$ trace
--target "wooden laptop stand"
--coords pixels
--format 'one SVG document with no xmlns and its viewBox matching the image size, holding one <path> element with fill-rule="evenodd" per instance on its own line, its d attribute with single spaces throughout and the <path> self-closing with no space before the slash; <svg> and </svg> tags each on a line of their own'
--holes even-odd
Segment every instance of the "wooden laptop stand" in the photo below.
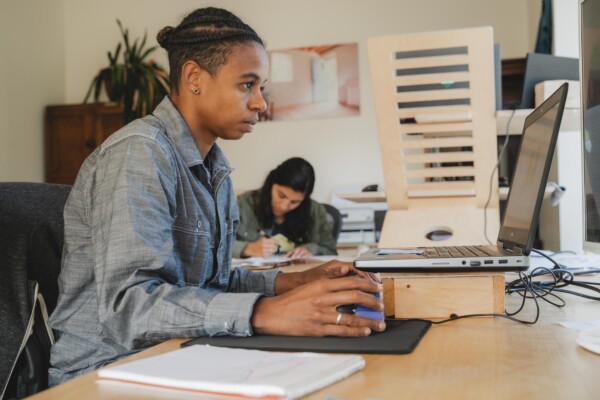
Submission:
<svg viewBox="0 0 600 400">
<path fill-rule="evenodd" d="M 378 247 L 402 247 L 467 244 L 472 245 L 487 244 L 485 236 L 495 242 L 499 229 L 498 177 L 494 167 L 497 159 L 494 83 L 493 34 L 491 27 L 482 27 L 445 31 L 375 37 L 368 40 L 368 47 L 388 207 Z M 438 237 L 437 242 L 428 239 L 433 235 Z"/>
<path fill-rule="evenodd" d="M 384 314 L 386 318 L 406 319 L 411 318 L 436 319 L 445 319 L 455 315 L 504 313 L 505 274 L 500 272 L 484 272 L 474 273 L 466 272 L 464 273 L 381 273 L 384 290 L 383 296 L 385 309 Z"/>
</svg>

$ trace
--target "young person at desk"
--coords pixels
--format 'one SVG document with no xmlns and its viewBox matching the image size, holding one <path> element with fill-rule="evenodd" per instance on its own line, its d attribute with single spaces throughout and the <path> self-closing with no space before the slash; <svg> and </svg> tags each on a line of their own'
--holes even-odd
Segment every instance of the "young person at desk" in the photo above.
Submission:
<svg viewBox="0 0 600 400">
<path fill-rule="evenodd" d="M 269 173 L 261 189 L 240 194 L 237 199 L 240 215 L 240 224 L 233 250 L 233 257 L 267 257 L 279 252 L 284 253 L 287 257 L 304 258 L 314 255 L 337 255 L 336 243 L 327 220 L 327 212 L 323 206 L 310 198 L 314 187 L 315 175 L 313 167 L 305 159 L 294 157 L 283 162 Z"/>
<path fill-rule="evenodd" d="M 269 72 L 268 59 L 263 43 L 254 30 L 228 11 L 214 8 L 205 8 L 192 12 L 176 28 L 166 27 L 159 32 L 157 40 L 168 52 L 171 74 L 171 95 L 162 101 L 152 115 L 136 120 L 111 136 L 84 161 L 65 208 L 65 241 L 57 307 L 49 320 L 58 338 L 51 351 L 50 384 L 56 384 L 99 367 L 169 338 L 208 335 L 248 336 L 254 334 L 363 336 L 385 329 L 384 323 L 339 313 L 335 308 L 340 304 L 359 303 L 372 308 L 383 308 L 373 295 L 382 289 L 348 263 L 332 262 L 302 273 L 231 271 L 231 252 L 239 219 L 229 175 L 231 168 L 216 143 L 217 139 L 234 140 L 251 131 L 266 105 L 261 91 Z"/>
</svg>

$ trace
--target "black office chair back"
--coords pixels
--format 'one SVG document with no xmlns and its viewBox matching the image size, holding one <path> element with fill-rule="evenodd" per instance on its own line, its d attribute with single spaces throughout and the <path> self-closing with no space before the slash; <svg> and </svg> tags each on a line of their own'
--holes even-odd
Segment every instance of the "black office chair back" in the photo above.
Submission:
<svg viewBox="0 0 600 400">
<path fill-rule="evenodd" d="M 19 183 L 0 183 L 0 337 L 0 343 L 2 358 L 0 362 L 0 397 L 5 399 L 20 398 L 31 395 L 47 387 L 50 343 L 49 338 L 36 295 L 36 287 L 44 298 L 48 312 L 52 312 L 56 305 L 58 294 L 58 282 L 64 237 L 63 209 L 71 189 L 68 185 L 17 182 Z M 27 338 L 28 325 L 33 314 L 33 333 Z M 26 340 L 25 347 L 21 351 L 21 345 Z"/>
<path fill-rule="evenodd" d="M 336 242 L 336 244 L 341 231 L 342 223 L 342 218 L 341 214 L 337 208 L 329 204 L 323 204 L 327 212 L 327 218 L 329 223 L 332 228 L 332 233 Z"/>
</svg>

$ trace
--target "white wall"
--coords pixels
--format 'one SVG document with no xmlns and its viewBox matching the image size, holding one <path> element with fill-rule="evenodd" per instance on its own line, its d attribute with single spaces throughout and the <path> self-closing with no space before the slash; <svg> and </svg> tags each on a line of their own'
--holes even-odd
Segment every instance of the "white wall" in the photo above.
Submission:
<svg viewBox="0 0 600 400">
<path fill-rule="evenodd" d="M 419 0 L 383 0 L 365 1 L 333 0 L 306 0 L 299 2 L 272 0 L 241 1 L 237 0 L 205 1 L 169 0 L 38 0 L 34 1 L 2 0 L 1 18 L 7 19 L 10 29 L 3 23 L 0 29 L 3 40 L 7 35 L 15 41 L 7 54 L 37 61 L 36 80 L 32 81 L 27 69 L 13 68 L 9 81 L 2 72 L 2 93 L 9 85 L 14 95 L 0 113 L 0 165 L 25 165 L 29 172 L 3 174 L 5 167 L 0 170 L 0 180 L 18 179 L 41 180 L 43 160 L 41 156 L 41 124 L 37 132 L 29 132 L 36 138 L 14 137 L 10 133 L 18 127 L 22 133 L 22 120 L 42 121 L 41 105 L 58 102 L 73 103 L 81 102 L 92 78 L 99 69 L 107 64 L 106 52 L 114 48 L 120 37 L 115 19 L 119 18 L 135 37 L 147 30 L 152 43 L 159 29 L 166 25 L 176 25 L 184 15 L 198 7 L 213 5 L 230 9 L 255 28 L 266 41 L 268 50 L 333 43 L 359 43 L 359 62 L 361 102 L 361 115 L 357 117 L 261 123 L 254 132 L 238 142 L 220 143 L 236 169 L 232 177 L 238 188 L 251 188 L 259 186 L 269 170 L 288 157 L 298 155 L 307 158 L 318 171 L 314 198 L 327 202 L 333 188 L 339 185 L 383 183 L 370 79 L 367 60 L 366 38 L 377 35 L 489 25 L 495 28 L 495 40 L 502 44 L 502 58 L 519 58 L 532 49 L 539 15 L 531 16 L 539 0 Z M 30 25 L 34 31 L 33 38 L 22 38 L 14 35 Z M 48 59 L 61 60 L 64 53 L 64 67 L 47 65 Z M 155 59 L 166 67 L 166 58 L 160 50 Z M 65 31 L 62 42 L 54 37 L 61 28 Z M 25 12 L 25 8 L 35 11 L 35 16 Z M 10 115 L 12 126 L 4 127 Z M 4 7 L 14 12 L 7 16 Z M 32 101 L 39 105 L 31 108 Z"/>
<path fill-rule="evenodd" d="M 63 29 L 64 13 L 61 1 L 35 0 L 24 1 L 16 0 L 0 0 L 0 181 L 44 181 L 43 160 L 43 116 L 44 108 L 47 104 L 62 103 L 65 97 L 64 33 Z"/>
<path fill-rule="evenodd" d="M 559 56 L 575 58 L 579 58 L 579 0 L 552 0 L 553 38 L 553 54 Z"/>
</svg>

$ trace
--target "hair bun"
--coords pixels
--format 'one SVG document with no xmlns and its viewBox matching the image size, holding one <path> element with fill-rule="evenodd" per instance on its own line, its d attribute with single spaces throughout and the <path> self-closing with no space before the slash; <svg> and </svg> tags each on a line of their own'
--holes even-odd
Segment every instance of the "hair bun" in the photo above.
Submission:
<svg viewBox="0 0 600 400">
<path fill-rule="evenodd" d="M 174 28 L 170 26 L 166 26 L 159 31 L 156 38 L 159 45 L 163 48 L 168 49 L 169 45 L 169 38 L 174 29 Z"/>
</svg>

